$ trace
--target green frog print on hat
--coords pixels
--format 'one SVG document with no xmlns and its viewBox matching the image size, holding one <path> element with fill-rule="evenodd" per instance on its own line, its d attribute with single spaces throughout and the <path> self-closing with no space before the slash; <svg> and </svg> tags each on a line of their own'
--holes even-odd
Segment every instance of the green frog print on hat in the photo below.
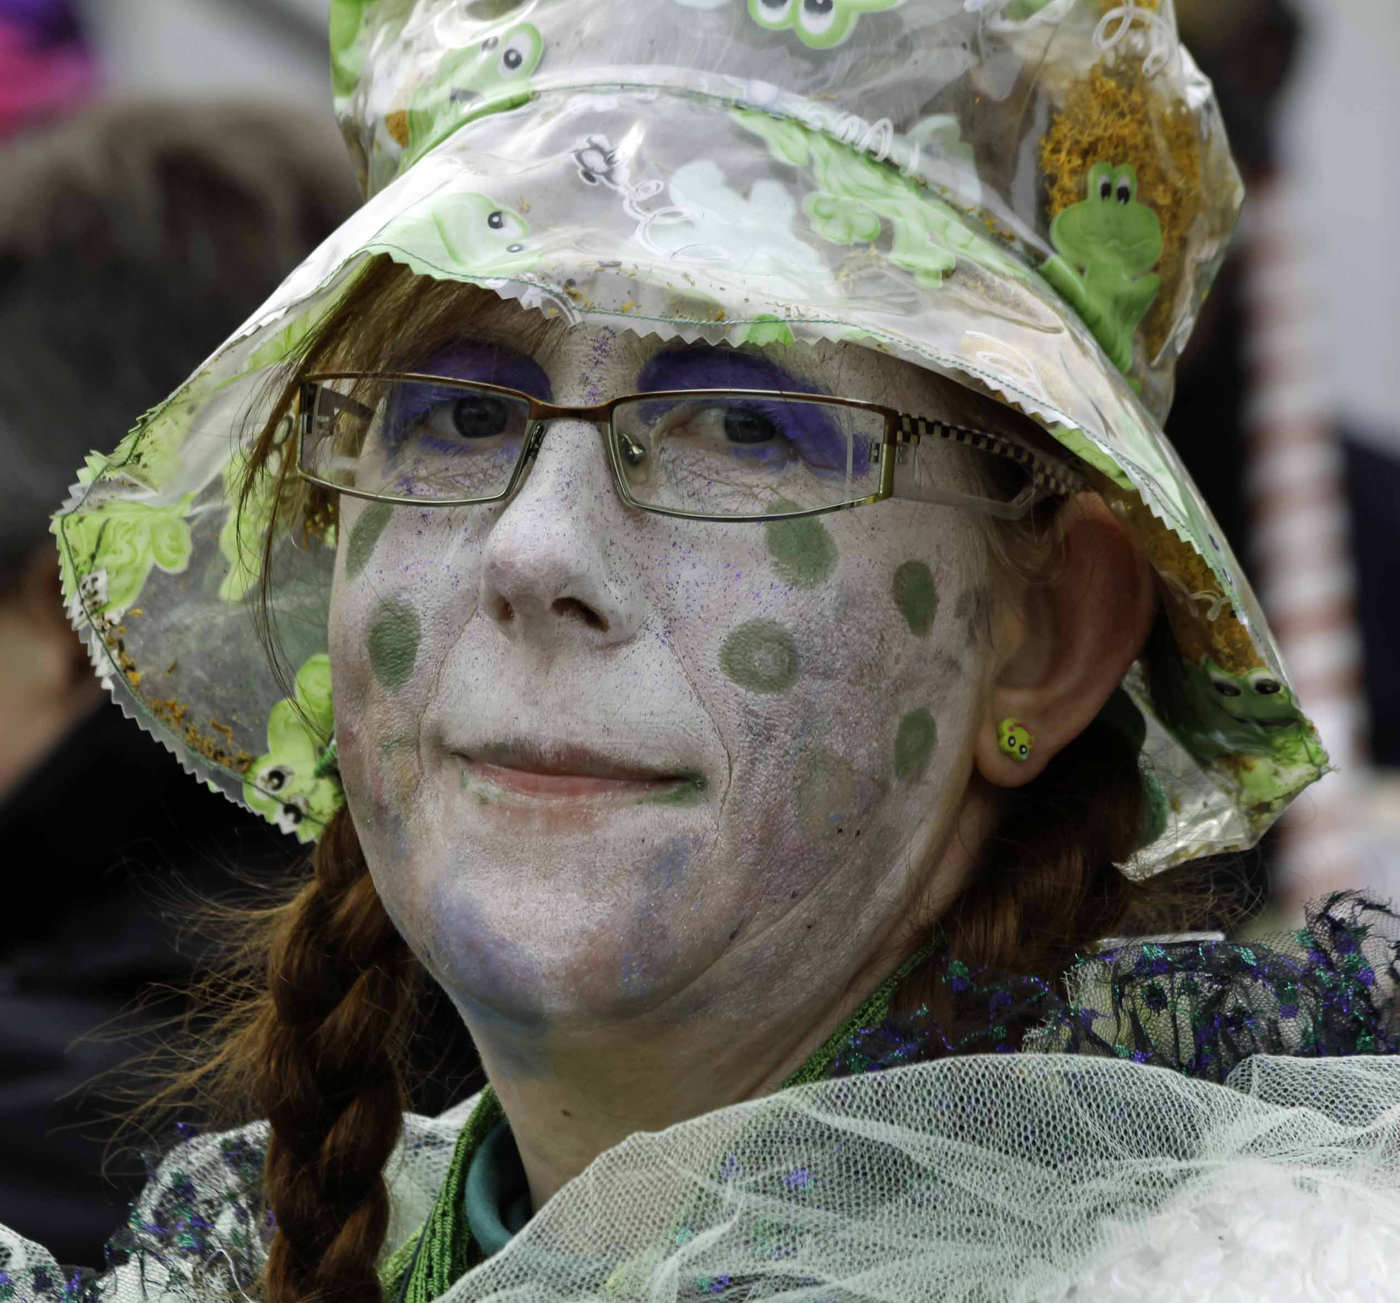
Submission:
<svg viewBox="0 0 1400 1303">
<path fill-rule="evenodd" d="M 397 252 L 419 271 L 431 275 L 468 276 L 505 276 L 531 269 L 539 255 L 528 243 L 529 227 L 521 215 L 479 192 L 454 195 L 452 204 L 436 214 L 400 217 L 389 223 L 375 240 L 378 245 Z"/>
<path fill-rule="evenodd" d="M 79 518 L 71 526 L 60 551 L 65 592 L 76 592 L 80 608 L 93 618 L 110 623 L 125 614 L 137 600 L 153 567 L 172 574 L 184 571 L 192 554 L 190 530 L 186 518 L 193 495 L 164 508 L 139 502 L 111 501 Z M 75 573 L 73 558 L 81 558 L 82 574 Z"/>
<path fill-rule="evenodd" d="M 811 48 L 824 49 L 839 45 L 847 39 L 862 14 L 895 8 L 902 0 L 748 0 L 749 14 L 758 25 L 770 30 L 794 29 L 800 40 Z"/>
<path fill-rule="evenodd" d="M 1159 714 L 1202 757 L 1214 756 L 1233 771 L 1243 799 L 1251 806 L 1268 806 L 1277 790 L 1279 775 L 1326 766 L 1326 757 L 1313 730 L 1286 684 L 1266 666 L 1233 673 L 1208 656 L 1193 664 L 1160 656 L 1153 664 L 1153 693 Z"/>
<path fill-rule="evenodd" d="M 1163 255 L 1163 232 L 1157 214 L 1137 200 L 1138 178 L 1132 165 L 1115 166 L 1102 161 L 1091 168 L 1087 184 L 1087 198 L 1059 213 L 1050 226 L 1051 240 L 1057 252 L 1042 265 L 1042 274 L 1078 311 L 1116 366 L 1126 374 L 1132 369 L 1134 337 L 1138 327 L 1160 291 L 1161 279 L 1151 272 Z"/>
<path fill-rule="evenodd" d="M 324 653 L 310 657 L 297 673 L 294 697 L 281 700 L 271 710 L 267 726 L 268 753 L 253 761 L 245 777 L 243 793 L 246 805 L 303 843 L 313 842 L 342 801 L 339 785 L 319 763 L 333 731 L 330 658 Z"/>
<path fill-rule="evenodd" d="M 1146 550 L 1163 585 L 1168 632 L 1124 681 L 1147 730 L 1137 747 L 1160 834 L 1124 869 L 1135 877 L 1204 852 L 1251 845 L 1289 798 L 1327 770 L 1316 736 L 1290 696 L 1258 602 L 1158 425 L 1172 393 L 1172 370 L 1228 241 L 1243 195 L 1214 100 L 1176 40 L 1172 5 L 1110 0 L 674 0 L 646 5 L 610 0 L 330 0 L 332 76 L 338 118 L 369 199 L 171 399 L 146 415 L 115 453 L 93 455 L 57 521 L 68 607 L 104 679 L 125 708 L 204 779 L 310 842 L 336 803 L 323 632 L 332 573 L 333 518 L 317 518 L 305 537 L 274 510 L 278 466 L 242 497 L 245 452 L 310 335 L 378 254 L 426 276 L 471 282 L 542 314 L 711 344 L 854 342 L 929 368 L 1023 412 L 1104 478 L 1100 488 Z M 303 671 L 293 692 L 267 663 L 256 625 L 263 562 L 287 658 Z"/>
<path fill-rule="evenodd" d="M 540 62 L 545 47 L 538 28 L 529 23 L 520 23 L 502 34 L 487 37 L 478 44 L 455 51 L 441 60 L 432 83 L 414 92 L 407 108 L 389 113 L 385 124 L 410 159 L 419 156 L 470 117 L 474 108 L 492 112 L 507 110 L 529 99 L 529 78 Z"/>
</svg>

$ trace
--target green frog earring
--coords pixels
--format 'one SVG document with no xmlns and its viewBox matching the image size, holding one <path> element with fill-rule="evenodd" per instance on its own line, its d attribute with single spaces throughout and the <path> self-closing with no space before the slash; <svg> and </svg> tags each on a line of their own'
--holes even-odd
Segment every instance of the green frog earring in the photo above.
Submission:
<svg viewBox="0 0 1400 1303">
<path fill-rule="evenodd" d="M 1002 720 L 998 729 L 998 741 L 1000 750 L 1017 761 L 1026 761 L 1034 744 L 1034 736 L 1023 724 L 1016 720 L 1009 718 Z"/>
</svg>

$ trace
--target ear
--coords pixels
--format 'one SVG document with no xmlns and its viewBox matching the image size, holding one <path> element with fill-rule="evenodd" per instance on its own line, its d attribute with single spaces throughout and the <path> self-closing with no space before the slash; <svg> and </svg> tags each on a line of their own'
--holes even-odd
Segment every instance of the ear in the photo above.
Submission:
<svg viewBox="0 0 1400 1303">
<path fill-rule="evenodd" d="M 1096 493 L 1080 493 L 1063 503 L 1058 520 L 1064 539 L 1062 564 L 1044 581 L 1019 581 L 994 619 L 993 676 L 973 753 L 980 775 L 998 787 L 1019 787 L 1037 777 L 1057 753 L 1092 722 L 1146 642 L 1156 605 L 1155 578 L 1145 554 Z M 1010 718 L 1028 728 L 1034 740 L 1026 759 L 1017 759 L 1000 748 L 999 725 Z"/>
</svg>

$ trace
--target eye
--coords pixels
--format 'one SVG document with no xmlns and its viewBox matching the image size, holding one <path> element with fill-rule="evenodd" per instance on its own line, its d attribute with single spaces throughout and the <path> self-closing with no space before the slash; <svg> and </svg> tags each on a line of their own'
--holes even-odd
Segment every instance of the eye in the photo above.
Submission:
<svg viewBox="0 0 1400 1303">
<path fill-rule="evenodd" d="M 491 36 L 483 40 L 480 48 L 483 52 L 487 52 L 495 48 L 499 41 L 499 37 L 495 36 Z"/>
<path fill-rule="evenodd" d="M 1212 675 L 1211 680 L 1213 688 L 1220 696 L 1228 698 L 1236 698 L 1242 696 L 1242 690 L 1233 680 L 1220 676 Z"/>
<path fill-rule="evenodd" d="M 1112 198 L 1113 190 L 1113 184 L 1111 178 L 1105 177 L 1100 180 L 1098 190 L 1100 199 L 1106 202 Z"/>
<path fill-rule="evenodd" d="M 790 16 L 795 0 L 759 0 L 759 8 L 761 12 L 754 15 L 761 24 L 768 25 L 780 25 Z"/>
<path fill-rule="evenodd" d="M 1266 673 L 1252 676 L 1249 681 L 1251 689 L 1257 694 L 1267 696 L 1279 695 L 1283 690 L 1282 685 L 1277 679 Z"/>
<path fill-rule="evenodd" d="M 831 27 L 835 16 L 834 0 L 802 0 L 802 25 L 808 32 L 819 35 Z"/>
<path fill-rule="evenodd" d="M 498 209 L 487 214 L 485 221 L 489 230 L 500 233 L 507 239 L 518 240 L 529 232 L 527 226 L 518 216 L 508 210 Z M 523 246 L 516 245 L 516 250 Z"/>
<path fill-rule="evenodd" d="M 780 437 L 781 432 L 770 418 L 755 410 L 739 407 L 727 407 L 724 412 L 724 433 L 729 442 L 744 445 L 760 444 Z"/>
<path fill-rule="evenodd" d="M 1132 192 L 1130 184 L 1125 180 L 1118 182 L 1116 196 L 1119 203 L 1126 206 L 1132 201 Z"/>
<path fill-rule="evenodd" d="M 508 34 L 497 64 L 498 75 L 505 78 L 529 73 L 538 61 L 539 51 L 539 38 L 532 28 L 526 26 Z"/>
<path fill-rule="evenodd" d="M 501 399 L 490 395 L 473 395 L 453 401 L 449 406 L 451 429 L 462 438 L 471 440 L 492 438 L 503 434 L 509 426 L 511 417 L 507 403 Z M 429 415 L 429 426 L 434 426 L 438 411 Z"/>
<path fill-rule="evenodd" d="M 261 784 L 269 791 L 274 793 L 279 792 L 286 787 L 291 777 L 291 771 L 284 766 L 273 766 L 264 773 Z"/>
</svg>

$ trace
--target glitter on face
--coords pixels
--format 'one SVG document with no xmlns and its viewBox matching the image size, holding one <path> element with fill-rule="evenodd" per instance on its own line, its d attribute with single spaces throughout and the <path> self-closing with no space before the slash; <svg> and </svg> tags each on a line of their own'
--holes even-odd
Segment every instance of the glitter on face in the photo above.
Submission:
<svg viewBox="0 0 1400 1303">
<path fill-rule="evenodd" d="M 827 998 L 826 978 L 858 968 L 880 919 L 905 908 L 910 877 L 937 863 L 959 792 L 947 785 L 975 735 L 978 656 L 964 649 L 962 624 L 939 616 L 921 641 L 891 594 L 892 575 L 911 557 L 924 556 L 945 595 L 975 587 L 986 575 L 981 526 L 966 513 L 898 500 L 817 518 L 801 558 L 790 530 L 664 517 L 630 508 L 618 497 L 604 441 L 584 422 L 553 421 L 514 498 L 489 508 L 393 509 L 355 583 L 342 556 L 331 600 L 337 724 L 347 726 L 346 796 L 376 885 L 387 909 L 461 1009 L 493 1070 L 534 1072 L 594 1045 L 600 1026 L 666 1039 L 712 1011 L 727 1019 L 759 990 L 782 1010 Z M 941 391 L 928 374 L 856 345 L 770 347 L 772 355 L 668 346 L 652 336 L 552 325 L 503 302 L 481 327 L 531 350 L 538 376 L 517 378 L 567 406 L 645 389 L 649 383 L 773 387 L 772 369 L 820 377 L 842 395 L 935 412 Z M 560 798 L 474 779 L 467 760 L 519 742 L 520 758 L 595 755 L 653 778 L 635 787 Z M 890 760 L 901 714 L 921 705 L 927 726 L 901 744 L 901 783 Z M 466 346 L 433 368 L 462 375 L 473 356 Z M 360 515 L 348 515 L 339 548 L 348 553 Z"/>
</svg>

